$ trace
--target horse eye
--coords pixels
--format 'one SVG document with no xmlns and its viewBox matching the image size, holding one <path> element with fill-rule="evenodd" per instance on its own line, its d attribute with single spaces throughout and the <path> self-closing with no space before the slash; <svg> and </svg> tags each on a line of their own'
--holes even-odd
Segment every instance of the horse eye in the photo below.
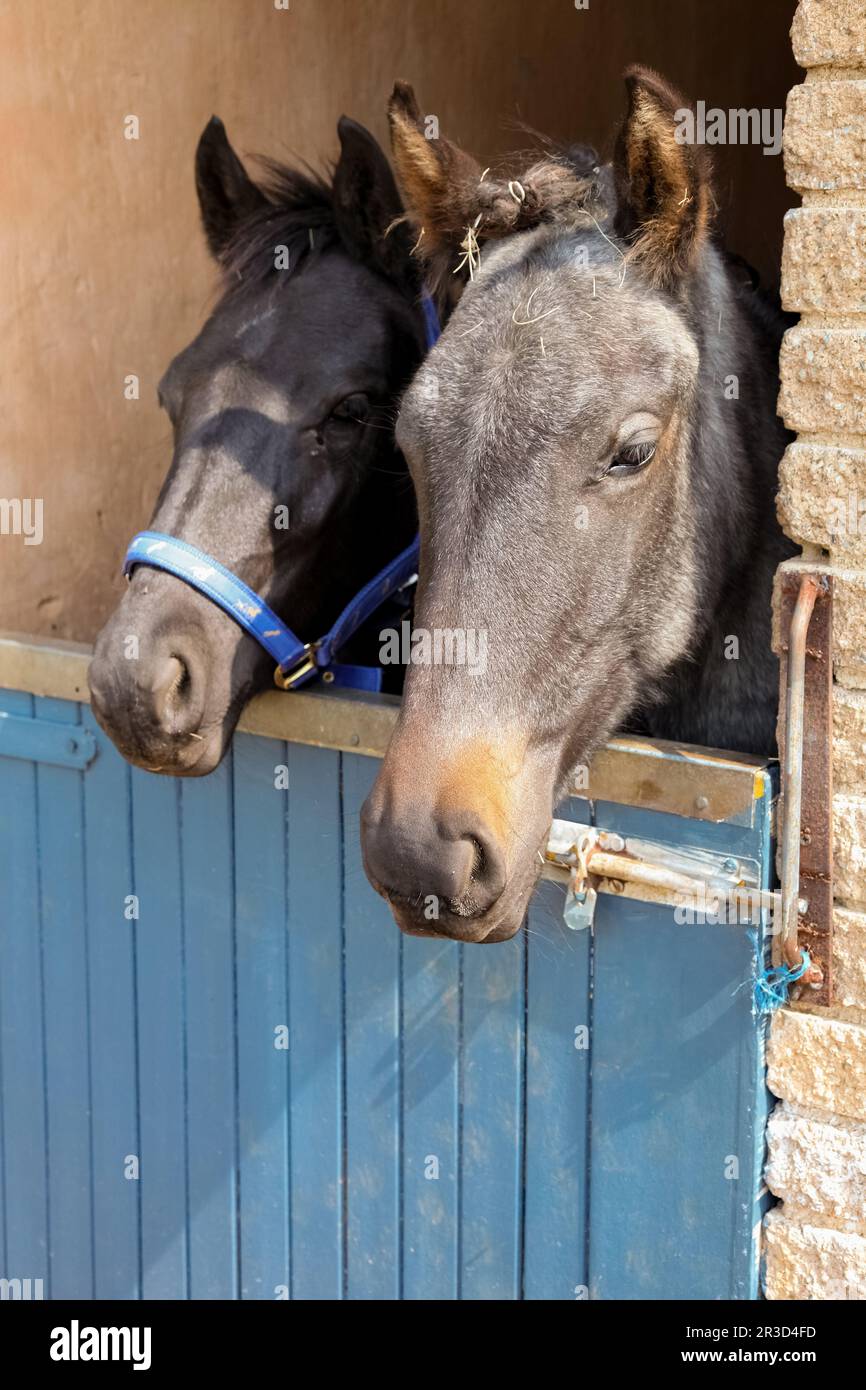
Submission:
<svg viewBox="0 0 866 1390">
<path fill-rule="evenodd" d="M 341 401 L 331 412 L 328 420 L 340 423 L 358 424 L 363 422 L 368 412 L 368 398 L 362 393 L 354 393 Z"/>
<path fill-rule="evenodd" d="M 606 472 L 609 476 L 627 476 L 635 474 L 646 466 L 654 456 L 657 445 L 653 442 L 644 442 L 626 446 L 615 454 Z"/>
</svg>

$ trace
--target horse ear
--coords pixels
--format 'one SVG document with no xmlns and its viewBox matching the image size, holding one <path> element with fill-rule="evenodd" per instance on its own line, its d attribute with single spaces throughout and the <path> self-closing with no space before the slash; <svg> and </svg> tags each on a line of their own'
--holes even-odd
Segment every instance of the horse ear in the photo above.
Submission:
<svg viewBox="0 0 866 1390">
<path fill-rule="evenodd" d="M 482 169 L 472 157 L 438 133 L 438 127 L 429 128 L 422 115 L 412 88 L 407 82 L 397 82 L 387 107 L 395 166 L 413 221 L 418 224 L 421 252 L 428 257 L 456 251 L 465 238 L 469 213 L 477 196 Z"/>
<path fill-rule="evenodd" d="M 196 185 L 205 235 L 212 254 L 218 259 L 222 256 L 240 222 L 249 215 L 267 204 L 267 199 L 249 177 L 230 144 L 223 123 L 214 115 L 203 131 L 196 151 L 195 166 Z"/>
<path fill-rule="evenodd" d="M 624 75 L 630 105 L 618 138 L 614 162 L 617 197 L 616 232 L 635 241 L 633 254 L 645 264 L 654 283 L 671 287 L 694 266 L 708 237 L 712 198 L 709 160 L 703 145 L 685 142 L 692 110 L 686 100 L 653 71 L 634 65 Z"/>
<path fill-rule="evenodd" d="M 413 268 L 410 234 L 402 219 L 403 208 L 395 180 L 384 153 L 370 132 L 349 117 L 342 116 L 338 124 L 341 152 L 333 177 L 333 199 L 335 219 L 342 242 L 349 252 L 364 263 L 372 265 L 394 280 L 415 286 L 417 276 Z"/>
</svg>

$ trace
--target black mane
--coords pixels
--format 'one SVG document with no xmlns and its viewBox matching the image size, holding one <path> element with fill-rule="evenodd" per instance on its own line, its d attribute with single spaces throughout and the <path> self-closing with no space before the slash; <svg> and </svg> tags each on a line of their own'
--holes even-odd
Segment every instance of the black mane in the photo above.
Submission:
<svg viewBox="0 0 866 1390">
<path fill-rule="evenodd" d="M 267 205 L 255 211 L 243 220 L 221 258 L 224 272 L 227 292 L 231 293 L 251 283 L 258 284 L 285 274 L 275 268 L 275 250 L 279 245 L 287 247 L 290 273 L 294 273 L 306 259 L 338 245 L 341 241 L 335 217 L 331 181 L 313 170 L 301 171 L 265 157 L 259 157 L 258 162 L 265 170 L 265 179 L 258 185 L 267 200 Z"/>
</svg>

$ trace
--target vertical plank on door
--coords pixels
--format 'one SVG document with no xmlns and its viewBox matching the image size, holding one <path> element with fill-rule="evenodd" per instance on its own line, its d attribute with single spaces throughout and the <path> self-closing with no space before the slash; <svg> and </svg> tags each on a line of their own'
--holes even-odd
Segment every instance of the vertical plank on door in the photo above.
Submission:
<svg viewBox="0 0 866 1390">
<path fill-rule="evenodd" d="M 374 892 L 364 876 L 359 840 L 359 811 L 378 770 L 376 762 L 356 755 L 343 755 L 343 798 L 346 1026 L 347 1281 L 348 1297 L 369 1300 L 397 1299 L 401 1296 L 400 1232 L 401 1228 L 402 1067 L 401 1048 L 401 936 L 386 905 Z"/>
<path fill-rule="evenodd" d="M 130 772 L 99 727 L 88 707 L 83 708 L 82 721 L 97 741 L 99 754 L 84 776 L 85 863 L 88 924 L 94 1223 L 94 1286 L 96 1298 L 128 1299 L 140 1297 L 140 1187 L 135 1168 L 140 1159 L 136 995 L 136 937 L 139 923 L 131 916 L 133 895 L 141 888 L 143 912 L 147 910 L 148 884 L 135 885 L 132 866 Z"/>
<path fill-rule="evenodd" d="M 135 926 L 137 951 L 137 1005 L 140 1085 L 142 1244 L 142 1297 L 148 1299 L 184 1299 L 189 1293 L 186 1122 L 187 1085 L 184 998 L 185 989 L 180 807 L 181 785 L 177 779 L 133 769 L 131 777 L 134 878 L 141 905 L 141 917 Z"/>
<path fill-rule="evenodd" d="M 287 980 L 286 831 L 289 795 L 287 754 L 284 742 L 238 734 L 234 741 L 234 805 L 235 909 L 237 940 L 237 993 L 240 1201 L 239 1205 L 241 1297 L 268 1299 L 287 1295 L 291 1282 L 289 1260 L 289 1136 L 288 1113 L 289 1052 Z"/>
<path fill-rule="evenodd" d="M 512 1300 L 519 1297 L 522 1274 L 524 1087 L 526 937 L 522 929 L 511 941 L 490 945 L 469 945 L 463 947 L 461 1082 L 459 1298 L 466 1300 Z"/>
<path fill-rule="evenodd" d="M 93 1297 L 93 1275 L 91 1246 L 92 1208 L 88 968 L 89 948 L 85 909 L 83 841 L 83 778 L 87 774 L 48 764 L 37 765 L 38 837 L 39 841 L 45 1031 L 45 1077 L 48 1120 L 49 1248 L 52 1299 Z M 73 726 L 79 722 L 79 705 L 66 701 L 40 698 L 34 701 L 35 718 Z"/>
<path fill-rule="evenodd" d="M 525 1214 L 523 1295 L 527 1299 L 557 1301 L 586 1298 L 587 1275 L 586 1262 L 588 1170 L 588 1118 L 592 1051 L 591 932 L 571 931 L 562 918 L 565 895 L 563 886 L 545 881 L 537 890 L 528 915 L 528 981 L 527 985 Z"/>
<path fill-rule="evenodd" d="M 459 1138 L 459 1054 L 461 1011 L 461 947 L 453 942 L 406 937 L 402 942 L 403 995 L 402 1040 L 403 1099 L 402 1125 L 403 1129 L 402 1159 L 403 1219 L 402 1226 L 403 1298 L 407 1300 L 452 1300 L 457 1298 Z"/>
<path fill-rule="evenodd" d="M 0 884 L 2 888 L 0 944 L 0 1077 L 2 1081 L 2 1182 L 3 1214 L 2 1277 L 42 1279 L 45 1297 L 50 1297 L 48 1258 L 48 1191 L 42 955 L 37 818 L 36 765 L 21 759 L 0 757 Z M 34 697 L 26 693 L 0 691 L 0 712 L 32 718 Z"/>
<path fill-rule="evenodd" d="M 289 785 L 288 862 L 289 919 L 289 987 L 291 1142 L 290 1151 L 291 1253 L 292 1297 L 308 1300 L 340 1300 L 343 1290 L 344 1107 L 342 877 L 340 755 L 291 744 L 288 749 Z"/>
<path fill-rule="evenodd" d="M 233 829 L 231 761 L 227 761 L 204 779 L 185 779 L 181 791 L 183 875 L 183 905 L 186 951 L 186 1034 L 187 1038 L 190 1267 L 190 1296 L 195 1299 L 225 1299 L 238 1297 L 238 1220 L 236 1010 Z"/>
</svg>

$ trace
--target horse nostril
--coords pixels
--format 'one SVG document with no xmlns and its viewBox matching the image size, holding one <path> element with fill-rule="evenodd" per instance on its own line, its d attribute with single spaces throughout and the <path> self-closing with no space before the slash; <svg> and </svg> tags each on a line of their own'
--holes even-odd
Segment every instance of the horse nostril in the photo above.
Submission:
<svg viewBox="0 0 866 1390">
<path fill-rule="evenodd" d="M 152 690 L 157 704 L 161 705 L 169 701 L 183 679 L 188 679 L 185 664 L 175 656 L 169 656 L 160 661 L 154 673 L 152 683 Z"/>
<path fill-rule="evenodd" d="M 179 673 L 175 681 L 173 689 L 171 693 L 176 703 L 182 702 L 190 692 L 191 680 L 189 669 L 180 657 L 176 657 L 171 659 L 176 662 L 180 668 Z"/>
<path fill-rule="evenodd" d="M 505 852 L 487 826 L 470 813 L 437 813 L 435 807 L 415 806 L 398 816 L 371 797 L 362 816 L 362 841 L 367 871 L 375 885 L 391 900 L 419 909 L 429 897 L 437 899 L 453 914 L 466 919 L 477 917 L 489 910 L 505 889 Z"/>
<path fill-rule="evenodd" d="M 173 732 L 183 733 L 196 722 L 197 712 L 193 708 L 194 683 L 188 663 L 176 654 L 160 660 L 151 685 L 155 713 L 160 723 L 171 727 Z"/>
<path fill-rule="evenodd" d="M 463 834 L 462 838 L 468 841 L 473 851 L 473 861 L 469 876 L 468 895 L 475 903 L 486 908 L 498 899 L 505 887 L 506 877 L 504 853 L 488 830 L 479 824 Z"/>
</svg>

